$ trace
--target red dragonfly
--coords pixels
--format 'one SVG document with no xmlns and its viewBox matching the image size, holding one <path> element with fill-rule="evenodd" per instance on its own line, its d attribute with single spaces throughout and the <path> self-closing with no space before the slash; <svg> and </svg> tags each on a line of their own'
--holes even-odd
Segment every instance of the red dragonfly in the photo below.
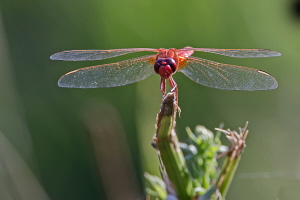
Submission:
<svg viewBox="0 0 300 200">
<path fill-rule="evenodd" d="M 103 50 L 72 50 L 60 52 L 49 57 L 53 60 L 76 61 L 101 60 L 131 53 L 146 51 L 147 52 L 156 52 L 156 54 L 144 56 L 115 63 L 94 66 L 78 69 L 70 72 L 61 77 L 58 82 L 59 87 L 78 88 L 91 88 L 114 87 L 128 84 L 140 81 L 147 78 L 155 72 L 161 76 L 160 89 L 164 95 L 166 92 L 166 80 L 168 80 L 172 90 L 178 99 L 178 92 L 177 85 L 172 76 L 177 71 L 181 72 L 194 81 L 205 86 L 226 90 L 242 90 L 246 91 L 265 90 L 269 90 L 277 88 L 278 84 L 275 78 L 266 72 L 255 69 L 232 65 L 219 63 L 201 58 L 191 56 L 195 51 L 206 52 L 232 57 L 242 58 L 259 57 L 268 57 L 281 56 L 279 52 L 263 49 L 227 49 L 199 48 L 185 47 L 181 49 L 170 49 L 134 48 Z"/>
</svg>

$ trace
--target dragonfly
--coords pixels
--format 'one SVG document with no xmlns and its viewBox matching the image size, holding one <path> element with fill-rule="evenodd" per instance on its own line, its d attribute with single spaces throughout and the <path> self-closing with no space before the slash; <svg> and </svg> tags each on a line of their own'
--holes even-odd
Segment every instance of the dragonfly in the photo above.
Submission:
<svg viewBox="0 0 300 200">
<path fill-rule="evenodd" d="M 208 87 L 226 90 L 240 90 L 244 91 L 271 90 L 277 88 L 278 84 L 275 78 L 266 72 L 256 69 L 233 65 L 220 63 L 197 57 L 190 56 L 196 51 L 201 52 L 205 52 L 238 58 L 265 57 L 281 56 L 278 52 L 266 49 L 231 49 L 199 48 L 185 47 L 181 49 L 170 48 L 172 49 L 133 48 L 102 50 L 71 50 L 59 52 L 52 55 L 50 59 L 54 60 L 73 61 L 83 61 L 100 60 L 137 52 L 152 52 L 157 54 L 148 55 L 127 60 L 115 63 L 105 64 L 87 67 L 68 72 L 59 79 L 58 84 L 61 87 L 74 88 L 96 88 L 115 87 L 125 85 L 143 80 L 155 73 L 161 76 L 160 85 L 160 89 L 164 97 L 166 93 L 166 82 L 168 81 L 171 88 L 171 92 L 175 92 L 175 97 L 178 97 L 178 87 L 172 76 L 177 72 L 181 72 L 189 78 L 197 83 Z"/>
</svg>

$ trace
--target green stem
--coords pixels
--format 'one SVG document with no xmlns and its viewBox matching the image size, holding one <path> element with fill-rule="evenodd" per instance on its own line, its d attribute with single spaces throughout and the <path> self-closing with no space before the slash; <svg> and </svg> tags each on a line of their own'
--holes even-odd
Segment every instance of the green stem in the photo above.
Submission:
<svg viewBox="0 0 300 200">
<path fill-rule="evenodd" d="M 174 98 L 174 93 L 168 93 L 163 100 L 162 106 L 160 111 L 157 117 L 157 129 L 155 141 L 160 154 L 162 160 L 169 178 L 174 187 L 178 200 L 191 200 L 194 195 L 192 180 L 192 178 L 189 173 L 185 162 L 183 154 L 180 148 L 177 136 L 175 132 L 176 113 L 178 108 L 177 107 L 176 101 Z"/>
<path fill-rule="evenodd" d="M 216 185 L 220 193 L 222 198 L 224 199 L 226 195 L 234 175 L 239 163 L 241 158 L 241 154 L 243 151 L 246 145 L 245 146 L 245 141 L 249 131 L 247 129 L 248 122 L 246 122 L 245 128 L 241 129 L 240 127 L 240 132 L 238 133 L 234 131 L 229 130 L 225 130 L 217 128 L 216 129 L 226 134 L 226 137 L 231 141 L 231 145 L 230 149 L 227 153 L 227 155 L 225 161 L 224 161 L 222 169 L 218 179 L 216 183 Z"/>
<path fill-rule="evenodd" d="M 220 175 L 218 180 L 217 183 L 221 183 L 218 186 L 220 194 L 224 199 L 226 195 L 232 180 L 239 163 L 240 159 L 241 159 L 241 155 L 239 155 L 239 156 L 232 159 L 230 158 L 232 157 L 226 157 L 223 167 L 221 171 L 221 175 Z"/>
</svg>

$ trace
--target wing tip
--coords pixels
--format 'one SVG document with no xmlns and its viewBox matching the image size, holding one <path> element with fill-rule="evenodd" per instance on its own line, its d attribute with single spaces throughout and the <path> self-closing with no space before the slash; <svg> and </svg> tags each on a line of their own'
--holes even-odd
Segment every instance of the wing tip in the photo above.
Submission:
<svg viewBox="0 0 300 200">
<path fill-rule="evenodd" d="M 274 51 L 276 57 L 277 56 L 281 56 L 282 54 L 278 52 Z"/>
<path fill-rule="evenodd" d="M 51 60 L 55 60 L 70 61 L 85 61 L 84 59 L 80 59 L 72 57 L 73 56 L 66 54 L 69 52 L 65 51 L 62 51 L 64 52 L 59 52 L 52 55 L 50 57 Z"/>
<path fill-rule="evenodd" d="M 263 88 L 260 90 L 272 90 L 278 88 L 278 83 L 276 79 L 270 74 L 267 72 L 260 70 L 256 71 L 261 74 L 265 75 L 266 78 L 268 78 L 271 84 L 270 83 L 269 87 Z"/>
<path fill-rule="evenodd" d="M 58 81 L 57 83 L 59 87 L 67 88 L 71 88 L 69 86 L 65 84 L 63 80 L 64 78 L 64 76 L 62 76 Z"/>
<path fill-rule="evenodd" d="M 57 53 L 56 53 L 50 56 L 51 61 L 52 60 L 59 60 L 57 57 Z"/>
<path fill-rule="evenodd" d="M 269 55 L 273 57 L 279 56 L 283 55 L 282 54 L 276 51 L 271 50 L 267 49 L 263 49 L 271 54 Z"/>
<path fill-rule="evenodd" d="M 65 74 L 61 77 L 60 78 L 58 81 L 58 85 L 59 87 L 70 88 L 77 88 L 72 86 L 72 85 L 66 83 L 66 78 L 68 78 L 70 74 L 72 74 L 77 72 L 80 70 L 76 69 L 78 70 L 74 70 L 69 72 Z"/>
</svg>

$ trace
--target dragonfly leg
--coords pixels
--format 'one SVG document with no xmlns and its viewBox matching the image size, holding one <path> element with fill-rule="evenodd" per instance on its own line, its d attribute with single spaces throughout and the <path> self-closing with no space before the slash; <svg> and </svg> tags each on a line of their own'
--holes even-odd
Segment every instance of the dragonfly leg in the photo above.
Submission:
<svg viewBox="0 0 300 200">
<path fill-rule="evenodd" d="M 171 92 L 174 92 L 175 93 L 175 97 L 178 103 L 178 88 L 176 83 L 172 77 L 170 77 L 169 80 L 170 85 L 172 89 L 171 88 Z"/>
<path fill-rule="evenodd" d="M 161 78 L 160 87 L 161 93 L 162 91 L 163 97 L 166 93 L 166 79 Z"/>
<path fill-rule="evenodd" d="M 174 97 L 175 95 L 175 101 L 176 99 L 175 103 L 176 101 L 179 116 L 180 116 L 181 110 L 179 106 L 178 105 L 178 87 L 176 83 L 172 77 L 170 77 L 169 80 L 170 85 L 172 89 L 171 88 L 171 92 L 174 92 L 175 93 Z"/>
</svg>

